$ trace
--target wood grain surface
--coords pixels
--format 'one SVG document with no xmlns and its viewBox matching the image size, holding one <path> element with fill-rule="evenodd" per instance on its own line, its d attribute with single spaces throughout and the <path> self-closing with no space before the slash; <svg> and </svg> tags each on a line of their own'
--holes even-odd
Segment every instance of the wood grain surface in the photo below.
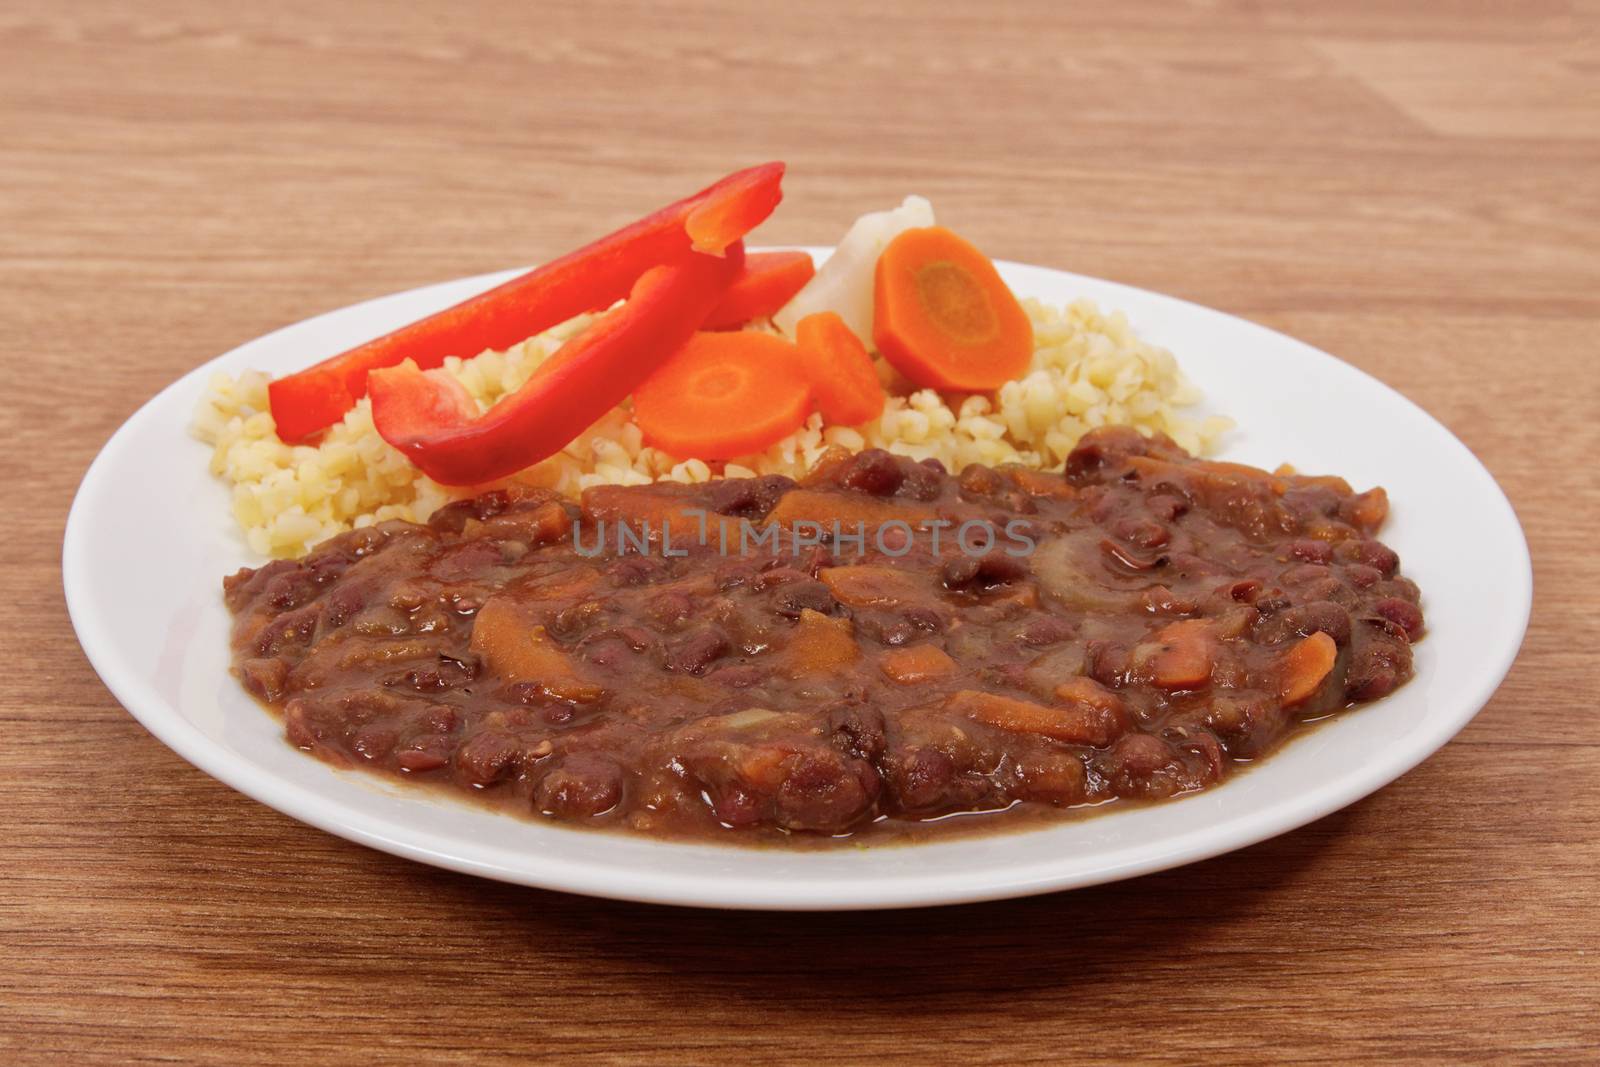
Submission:
<svg viewBox="0 0 1600 1067">
<path fill-rule="evenodd" d="M 7 449 L 0 641 L 0 1062 L 259 1062 L 1247 1062 L 1595 1060 L 1600 1043 L 1600 711 L 1600 473 L 1600 7 L 1592 0 L 1507 3 L 992 2 L 755 5 L 683 3 L 0 2 L 0 427 Z M 59 540 L 72 491 L 104 439 L 148 397 L 201 361 L 272 328 L 373 295 L 547 257 L 732 168 L 772 157 L 790 161 L 789 199 L 762 235 L 773 241 L 829 241 L 846 218 L 917 190 L 991 254 L 1109 277 L 1208 303 L 1306 339 L 1394 384 L 1454 430 L 1500 479 L 1526 525 L 1537 572 L 1533 623 L 1520 659 L 1491 705 L 1455 742 L 1395 785 L 1305 829 L 1217 860 L 1120 884 L 1017 902 L 912 912 L 803 916 L 711 913 L 609 903 L 476 881 L 372 852 L 297 824 L 207 778 L 152 739 L 111 699 L 77 648 L 59 590 Z"/>
</svg>

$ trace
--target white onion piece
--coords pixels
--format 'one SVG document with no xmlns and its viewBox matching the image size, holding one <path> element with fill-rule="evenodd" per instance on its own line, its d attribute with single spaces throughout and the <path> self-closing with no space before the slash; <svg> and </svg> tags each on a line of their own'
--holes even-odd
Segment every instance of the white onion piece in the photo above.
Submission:
<svg viewBox="0 0 1600 1067">
<path fill-rule="evenodd" d="M 877 261 L 884 249 L 901 231 L 936 225 L 931 203 L 923 197 L 911 195 L 898 208 L 863 214 L 851 225 L 830 256 L 818 269 L 815 275 L 772 320 L 783 333 L 792 337 L 799 319 L 811 314 L 826 311 L 835 311 L 869 349 L 873 348 L 874 280 Z"/>
<path fill-rule="evenodd" d="M 759 708 L 750 708 L 744 710 L 723 715 L 712 720 L 712 724 L 718 727 L 732 729 L 743 729 L 782 717 L 778 713 L 769 709 Z"/>
</svg>

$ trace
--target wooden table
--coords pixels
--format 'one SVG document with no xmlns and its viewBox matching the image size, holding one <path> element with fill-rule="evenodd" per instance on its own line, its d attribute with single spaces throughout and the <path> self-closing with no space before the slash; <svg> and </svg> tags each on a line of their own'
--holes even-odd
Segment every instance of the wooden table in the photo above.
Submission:
<svg viewBox="0 0 1600 1067">
<path fill-rule="evenodd" d="M 1599 842 L 1600 555 L 1593 548 L 1600 507 L 1600 10 L 1592 0 L 1508 4 L 1170 3 L 795 4 L 759 16 L 740 4 L 376 4 L 51 3 L 0 2 L 0 421 L 8 447 L 0 691 L 0 1061 L 466 1061 L 639 1062 L 1200 1060 L 1592 1059 L 1600 1048 Z M 63 606 L 58 567 L 63 515 L 84 468 L 113 429 L 161 386 L 217 353 L 279 325 L 380 293 L 546 257 L 739 164 L 787 158 L 791 194 L 765 233 L 774 241 L 826 241 L 852 215 L 919 191 L 986 250 L 1170 292 L 1258 320 L 1324 347 L 1401 389 L 1452 428 L 1499 477 L 1527 526 L 1538 578 L 1532 630 L 1505 687 L 1460 738 L 1401 782 L 1313 826 L 1221 859 L 1117 885 L 1017 902 L 916 912 L 803 916 L 705 913 L 601 902 L 477 881 L 395 859 L 307 829 L 208 779 L 152 739 L 109 696 L 78 651 Z"/>
</svg>

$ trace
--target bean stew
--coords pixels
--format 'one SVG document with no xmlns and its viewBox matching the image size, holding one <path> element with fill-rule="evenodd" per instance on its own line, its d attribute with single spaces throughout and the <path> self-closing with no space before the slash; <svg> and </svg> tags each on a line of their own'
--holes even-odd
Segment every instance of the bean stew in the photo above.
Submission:
<svg viewBox="0 0 1600 1067">
<path fill-rule="evenodd" d="M 444 507 L 425 524 L 390 521 L 335 537 L 304 558 L 242 570 L 225 580 L 237 674 L 251 694 L 281 710 L 289 742 L 333 762 L 460 789 L 508 809 L 579 825 L 736 843 L 932 835 L 949 825 L 1009 828 L 1044 813 L 1118 800 L 1154 800 L 1200 790 L 1268 751 L 1301 723 L 1385 695 L 1411 677 L 1413 643 L 1424 632 L 1418 590 L 1375 534 L 1388 512 L 1382 489 L 1356 493 L 1342 481 L 1194 459 L 1167 439 L 1109 427 L 1087 434 L 1059 473 L 971 466 L 959 474 L 883 452 L 829 453 L 801 483 L 778 477 L 590 489 L 578 505 L 539 490 L 497 491 Z"/>
</svg>

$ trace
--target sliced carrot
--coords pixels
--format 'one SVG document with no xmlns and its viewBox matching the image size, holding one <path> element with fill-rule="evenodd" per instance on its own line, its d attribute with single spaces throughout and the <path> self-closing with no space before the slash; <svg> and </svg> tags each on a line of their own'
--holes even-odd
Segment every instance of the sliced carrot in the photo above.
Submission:
<svg viewBox="0 0 1600 1067">
<path fill-rule="evenodd" d="M 1085 706 L 1110 713 L 1121 714 L 1124 709 L 1124 703 L 1116 693 L 1090 678 L 1083 676 L 1072 676 L 1057 686 L 1055 690 L 1056 699 L 1065 703 Z"/>
<path fill-rule="evenodd" d="M 736 328 L 752 321 L 768 319 L 789 302 L 816 273 L 810 254 L 802 251 L 747 253 L 742 269 L 705 321 L 705 329 L 716 330 Z"/>
<path fill-rule="evenodd" d="M 874 341 L 880 353 L 915 385 L 939 389 L 976 392 L 994 390 L 1026 373 L 1033 351 L 1033 330 L 1026 314 L 989 259 L 963 238 L 940 226 L 904 230 L 885 248 L 876 265 Z"/>
<path fill-rule="evenodd" d="M 1201 461 L 1193 463 L 1181 463 L 1149 456 L 1129 456 L 1127 462 L 1145 484 L 1153 484 L 1163 481 L 1178 487 L 1194 487 L 1203 491 L 1220 494 L 1237 494 L 1240 490 L 1268 492 L 1279 497 L 1290 488 L 1289 483 L 1260 469 L 1239 464 Z"/>
<path fill-rule="evenodd" d="M 1175 690 L 1200 688 L 1209 683 L 1214 664 L 1215 636 L 1212 623 L 1201 618 L 1173 622 L 1155 633 L 1153 645 L 1140 645 L 1140 649 L 1150 649 L 1148 661 L 1153 684 L 1162 688 Z"/>
<path fill-rule="evenodd" d="M 934 644 L 921 644 L 908 647 L 890 649 L 879 657 L 879 670 L 890 680 L 901 685 L 915 685 L 945 677 L 955 672 L 957 668 L 955 661 L 941 648 Z"/>
<path fill-rule="evenodd" d="M 853 608 L 880 607 L 895 608 L 904 605 L 927 605 L 933 598 L 930 586 L 912 573 L 888 566 L 874 565 L 855 565 L 820 569 L 818 576 L 825 583 L 836 600 Z"/>
<path fill-rule="evenodd" d="M 811 609 L 802 609 L 794 634 L 783 654 L 788 673 L 793 677 L 835 672 L 853 663 L 861 654 L 854 637 L 853 625 L 849 619 L 829 617 Z"/>
<path fill-rule="evenodd" d="M 1124 702 L 1117 694 L 1085 676 L 1074 676 L 1056 687 L 1054 694 L 1057 700 L 1073 711 L 1075 717 L 1069 720 L 1078 742 L 1103 747 L 1110 744 L 1129 728 L 1129 719 Z"/>
<path fill-rule="evenodd" d="M 1035 734 L 1066 743 L 1099 747 L 1108 744 L 1125 730 L 1127 724 L 1121 720 L 1111 721 L 1100 711 L 1082 706 L 1053 707 L 985 691 L 963 690 L 951 695 L 946 707 L 972 719 L 1009 732 Z"/>
<path fill-rule="evenodd" d="M 647 443 L 679 458 L 726 459 L 757 452 L 778 441 L 803 425 L 811 408 L 812 390 L 798 368 L 798 350 L 789 342 L 775 335 L 750 332 L 698 332 L 650 377 L 634 391 L 633 413 Z"/>
<path fill-rule="evenodd" d="M 1309 699 L 1332 671 L 1337 657 L 1337 646 L 1333 638 L 1325 632 L 1317 631 L 1299 641 L 1284 654 L 1281 662 L 1280 697 L 1285 707 L 1297 705 Z"/>
<path fill-rule="evenodd" d="M 605 535 L 605 526 L 597 525 L 588 533 L 580 533 L 580 537 L 599 538 L 627 536 L 647 544 L 681 547 L 688 544 L 739 545 L 741 532 L 738 520 L 729 516 L 707 513 L 698 499 L 682 496 L 676 483 L 659 483 L 649 486 L 598 485 L 582 490 L 581 503 L 585 521 L 609 526 L 614 533 Z"/>
<path fill-rule="evenodd" d="M 937 518 L 936 512 L 926 504 L 896 500 L 892 502 L 858 493 L 833 492 L 805 489 L 795 489 L 785 493 L 765 519 L 765 524 L 793 528 L 797 522 L 815 522 L 830 530 L 836 522 L 842 530 L 852 532 L 865 531 L 868 536 L 875 536 L 878 528 L 892 522 L 902 522 L 916 529 L 925 529 Z"/>
<path fill-rule="evenodd" d="M 580 676 L 573 662 L 549 639 L 543 626 L 530 625 L 523 611 L 505 597 L 493 597 L 484 604 L 475 617 L 470 643 L 471 650 L 482 659 L 491 674 L 515 682 L 535 684 L 554 699 L 591 704 L 604 695 L 604 689 Z"/>
<path fill-rule="evenodd" d="M 886 394 L 864 345 L 837 313 L 829 311 L 804 316 L 796 326 L 795 336 L 804 361 L 802 367 L 812 385 L 816 404 L 826 422 L 854 427 L 880 416 L 886 400 Z"/>
</svg>

